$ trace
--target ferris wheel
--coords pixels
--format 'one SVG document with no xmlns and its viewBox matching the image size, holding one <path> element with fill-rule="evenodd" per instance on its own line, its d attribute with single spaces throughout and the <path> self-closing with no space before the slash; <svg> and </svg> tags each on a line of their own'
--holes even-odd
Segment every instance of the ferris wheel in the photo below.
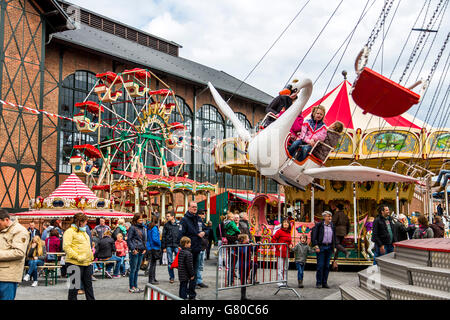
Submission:
<svg viewBox="0 0 450 320">
<path fill-rule="evenodd" d="M 185 129 L 183 117 L 173 91 L 165 83 L 149 70 L 138 68 L 116 73 L 110 71 L 96 75 L 97 80 L 84 101 L 75 104 L 79 112 L 73 115 L 73 119 L 79 132 L 93 136 L 97 135 L 97 144 L 81 144 L 74 146 L 75 155 L 71 156 L 70 163 L 74 172 L 79 175 L 85 175 L 90 185 L 99 188 L 103 183 L 110 184 L 112 173 L 122 173 L 121 178 L 125 175 L 130 176 L 145 177 L 146 173 L 151 173 L 163 176 L 169 176 L 169 168 L 174 168 L 172 175 L 180 175 L 184 164 L 183 157 L 179 152 L 175 153 L 172 149 L 183 147 L 185 139 Z M 92 93 L 97 94 L 99 102 L 88 100 Z M 163 88 L 157 88 L 154 82 L 162 84 Z M 172 122 L 174 118 L 181 119 L 182 122 Z M 94 161 L 100 161 L 101 165 L 94 166 Z M 169 161 L 170 157 L 175 161 Z"/>
</svg>

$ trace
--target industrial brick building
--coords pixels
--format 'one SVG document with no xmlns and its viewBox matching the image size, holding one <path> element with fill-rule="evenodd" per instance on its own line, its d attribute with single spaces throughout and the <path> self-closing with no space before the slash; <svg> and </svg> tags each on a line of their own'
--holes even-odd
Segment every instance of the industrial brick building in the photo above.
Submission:
<svg viewBox="0 0 450 320">
<path fill-rule="evenodd" d="M 0 98 L 3 102 L 0 106 L 0 206 L 13 212 L 27 210 L 30 197 L 47 196 L 69 175 L 68 156 L 74 143 L 73 135 L 76 129 L 73 125 L 41 113 L 36 114 L 14 105 L 38 109 L 69 117 L 73 115 L 74 103 L 84 100 L 95 82 L 95 74 L 107 71 L 119 72 L 137 67 L 150 69 L 174 90 L 192 136 L 196 135 L 202 138 L 203 132 L 199 128 L 195 131 L 196 124 L 201 123 L 201 127 L 215 130 L 217 140 L 232 136 L 232 126 L 217 109 L 207 87 L 207 82 L 211 81 L 226 99 L 233 95 L 230 105 L 249 129 L 255 127 L 265 114 L 265 107 L 272 100 L 271 96 L 223 72 L 181 57 L 182 48 L 179 44 L 147 33 L 82 8 L 76 12 L 80 22 L 77 28 L 71 19 L 74 8 L 68 2 L 49 0 L 1 0 L 0 23 Z M 222 190 L 229 188 L 253 190 L 253 178 L 236 176 L 222 173 L 215 174 L 213 164 L 198 163 L 193 148 L 189 157 L 194 160 L 184 168 L 192 179 L 217 183 Z M 276 185 L 269 182 L 268 191 L 276 192 Z M 151 88 L 158 89 L 159 81 L 154 81 Z"/>
</svg>

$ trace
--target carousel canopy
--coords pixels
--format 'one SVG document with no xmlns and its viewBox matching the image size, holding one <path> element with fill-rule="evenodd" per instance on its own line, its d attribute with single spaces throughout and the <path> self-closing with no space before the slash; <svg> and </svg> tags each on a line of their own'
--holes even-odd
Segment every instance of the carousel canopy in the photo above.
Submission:
<svg viewBox="0 0 450 320">
<path fill-rule="evenodd" d="M 324 121 L 327 126 L 331 125 L 334 121 L 340 121 L 344 124 L 345 128 L 354 129 L 363 129 L 361 130 L 389 127 L 404 127 L 417 129 L 430 128 L 426 123 L 406 113 L 396 117 L 386 118 L 379 117 L 368 113 L 364 114 L 362 109 L 356 105 L 350 93 L 352 85 L 349 81 L 345 80 L 343 82 L 309 107 L 303 110 L 302 114 L 306 120 L 310 115 L 313 107 L 319 105 L 323 105 L 326 110 Z"/>
<path fill-rule="evenodd" d="M 76 174 L 72 173 L 48 198 L 59 198 L 74 199 L 84 197 L 88 200 L 98 200 L 97 196 L 86 186 Z"/>
<path fill-rule="evenodd" d="M 83 211 L 78 209 L 74 209 L 72 210 L 32 210 L 24 212 L 16 213 L 15 216 L 20 219 L 40 219 L 38 218 L 47 219 L 55 219 L 60 218 L 73 217 L 76 213 L 83 212 L 90 218 L 97 218 L 102 217 L 110 219 L 127 218 L 132 218 L 134 213 L 118 212 L 111 211 L 105 210 L 87 210 Z"/>
</svg>

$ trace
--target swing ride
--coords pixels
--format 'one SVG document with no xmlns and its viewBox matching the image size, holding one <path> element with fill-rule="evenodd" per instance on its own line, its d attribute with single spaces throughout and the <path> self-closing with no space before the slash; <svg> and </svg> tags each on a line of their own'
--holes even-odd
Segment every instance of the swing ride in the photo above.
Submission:
<svg viewBox="0 0 450 320">
<path fill-rule="evenodd" d="M 429 191 L 429 179 L 440 166 L 443 158 L 448 158 L 450 130 L 441 125 L 434 127 L 421 121 L 406 113 L 413 105 L 421 103 L 449 39 L 448 34 L 426 79 L 417 81 L 408 87 L 403 87 L 401 83 L 422 45 L 426 43 L 423 39 L 438 20 L 443 18 L 446 6 L 439 2 L 426 28 L 421 32 L 401 78 L 397 83 L 367 67 L 368 57 L 377 36 L 386 20 L 394 0 L 387 0 L 366 44 L 356 58 L 355 69 L 357 76 L 353 84 L 346 80 L 311 106 L 304 109 L 312 92 L 312 81 L 307 79 L 290 83 L 291 88 L 298 91 L 298 97 L 282 115 L 274 115 L 275 120 L 253 136 L 242 125 L 212 84 L 208 84 L 212 94 L 219 108 L 235 126 L 238 136 L 218 142 L 215 148 L 215 166 L 217 171 L 258 176 L 273 179 L 283 187 L 287 203 L 294 204 L 301 202 L 303 212 L 310 221 L 302 222 L 292 222 L 291 234 L 295 244 L 299 239 L 300 234 L 308 234 L 322 211 L 337 203 L 345 204 L 345 211 L 348 216 L 353 217 L 351 230 L 344 240 L 344 245 L 350 252 L 350 259 L 338 259 L 345 264 L 372 264 L 371 225 L 377 204 L 390 202 L 395 204 L 394 213 L 407 212 L 416 188 Z M 300 112 L 305 118 L 311 114 L 311 108 L 320 104 L 326 108 L 324 121 L 327 126 L 338 120 L 344 123 L 345 128 L 337 147 L 325 146 L 329 150 L 326 156 L 320 159 L 314 156 L 314 148 L 322 142 L 317 142 L 306 159 L 300 162 L 290 156 L 288 148 L 292 140 L 289 130 Z M 253 235 L 262 241 L 269 241 L 275 227 L 267 223 L 267 213 L 276 209 L 277 204 L 269 202 L 263 195 L 255 198 L 248 208 L 249 221 Z M 416 93 L 411 90 L 420 85 L 420 92 Z M 430 205 L 426 205 L 425 212 L 430 211 Z"/>
</svg>

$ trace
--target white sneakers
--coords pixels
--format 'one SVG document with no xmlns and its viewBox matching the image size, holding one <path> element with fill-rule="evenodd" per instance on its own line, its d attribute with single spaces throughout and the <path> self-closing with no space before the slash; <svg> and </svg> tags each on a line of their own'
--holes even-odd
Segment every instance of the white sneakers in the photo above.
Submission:
<svg viewBox="0 0 450 320">
<path fill-rule="evenodd" d="M 33 281 L 32 285 L 30 286 L 35 287 L 38 285 L 38 281 Z"/>
<path fill-rule="evenodd" d="M 30 275 L 28 274 L 26 274 L 23 279 L 23 281 L 29 281 L 30 279 Z"/>
</svg>

